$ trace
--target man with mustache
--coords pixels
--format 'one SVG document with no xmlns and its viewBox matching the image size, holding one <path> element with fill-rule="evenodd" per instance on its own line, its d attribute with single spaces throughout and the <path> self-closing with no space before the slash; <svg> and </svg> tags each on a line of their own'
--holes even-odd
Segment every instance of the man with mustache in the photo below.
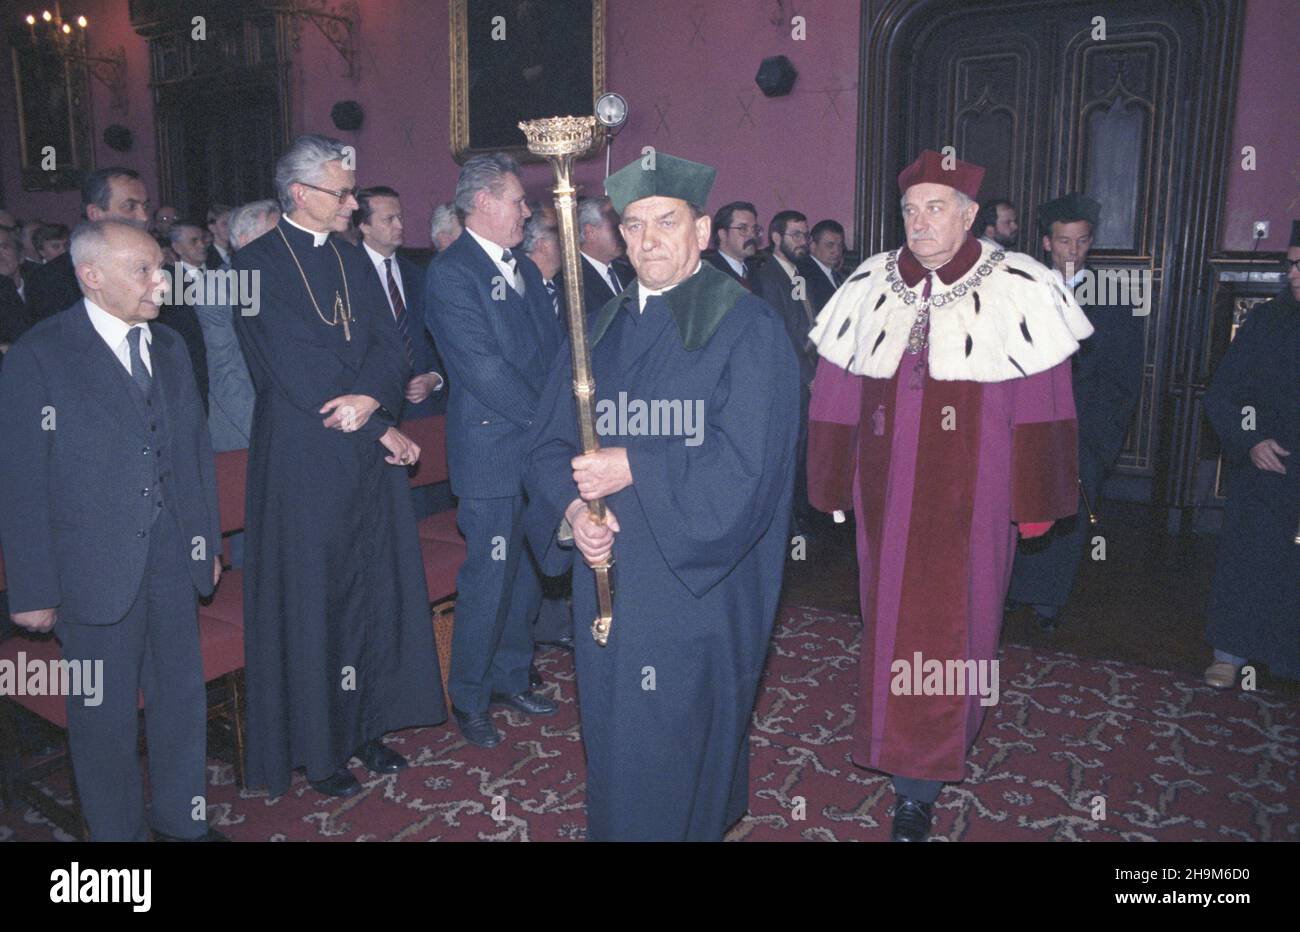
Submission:
<svg viewBox="0 0 1300 932">
<path fill-rule="evenodd" d="M 929 662 L 987 670 L 995 657 L 1017 534 L 1034 537 L 1077 509 L 1077 434 L 1068 360 L 1092 329 L 1083 313 L 1049 270 L 1025 256 L 1005 253 L 971 236 L 984 168 L 927 150 L 898 176 L 907 245 L 866 259 L 823 309 L 811 334 L 821 356 L 810 403 L 809 500 L 822 511 L 855 509 L 863 629 L 853 759 L 858 765 L 892 774 L 896 798 L 892 839 L 917 842 L 929 836 L 933 806 L 944 783 L 964 779 L 966 750 L 977 734 L 985 708 L 968 679 L 963 689 L 912 689 L 912 666 Z"/>
<path fill-rule="evenodd" d="M 703 253 L 703 258 L 719 270 L 730 276 L 748 290 L 754 291 L 750 263 L 757 250 L 762 231 L 757 221 L 757 210 L 751 202 L 735 201 L 725 205 L 717 211 L 713 220 L 713 226 L 716 249 Z"/>
<path fill-rule="evenodd" d="M 817 364 L 817 351 L 807 336 L 816 317 L 810 298 L 810 284 L 796 266 L 809 256 L 809 233 L 807 216 L 795 210 L 783 210 L 773 217 L 770 231 L 771 257 L 754 273 L 756 292 L 780 313 L 800 366 L 801 395 L 799 444 L 792 519 L 793 532 L 808 538 L 815 538 L 819 515 L 807 500 L 806 464 L 808 404 Z"/>
</svg>

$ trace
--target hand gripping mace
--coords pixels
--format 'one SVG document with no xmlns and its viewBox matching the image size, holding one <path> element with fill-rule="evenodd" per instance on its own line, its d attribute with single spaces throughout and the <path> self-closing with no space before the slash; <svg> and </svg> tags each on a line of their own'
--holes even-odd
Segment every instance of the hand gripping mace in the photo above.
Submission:
<svg viewBox="0 0 1300 932">
<path fill-rule="evenodd" d="M 599 450 L 593 411 L 594 388 L 584 316 L 583 277 L 579 255 L 575 188 L 572 181 L 573 159 L 590 151 L 596 140 L 596 117 L 570 117 L 548 117 L 517 124 L 525 134 L 529 151 L 547 158 L 553 170 L 556 182 L 553 191 L 558 223 L 572 359 L 573 383 L 580 437 L 584 454 Z M 611 557 L 593 567 L 598 595 L 598 616 L 592 623 L 592 636 L 601 647 L 607 644 L 612 624 Z M 604 499 L 588 501 L 588 511 L 597 523 L 605 523 Z"/>
</svg>

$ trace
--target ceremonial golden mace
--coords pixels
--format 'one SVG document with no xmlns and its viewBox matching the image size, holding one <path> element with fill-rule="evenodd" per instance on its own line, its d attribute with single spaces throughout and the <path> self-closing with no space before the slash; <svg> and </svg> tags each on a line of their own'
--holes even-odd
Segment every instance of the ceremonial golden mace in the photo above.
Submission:
<svg viewBox="0 0 1300 932">
<path fill-rule="evenodd" d="M 526 134 L 528 151 L 547 158 L 553 170 L 556 183 L 553 190 L 558 223 L 571 349 L 574 394 L 581 442 L 585 454 L 599 450 L 594 417 L 594 387 L 585 324 L 582 271 L 579 258 L 576 200 L 572 176 L 574 158 L 591 150 L 595 140 L 596 117 L 569 117 L 546 118 L 521 122 L 517 125 Z M 592 636 L 601 647 L 607 644 L 612 622 L 611 556 L 594 566 L 598 600 L 598 617 L 592 622 Z M 606 521 L 603 498 L 588 502 L 588 509 L 594 521 L 601 525 Z"/>
</svg>

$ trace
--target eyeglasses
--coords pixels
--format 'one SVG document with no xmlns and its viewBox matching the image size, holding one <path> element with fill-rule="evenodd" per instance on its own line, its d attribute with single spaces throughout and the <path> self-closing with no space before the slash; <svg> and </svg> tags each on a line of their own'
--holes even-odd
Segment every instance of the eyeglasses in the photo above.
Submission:
<svg viewBox="0 0 1300 932">
<path fill-rule="evenodd" d="M 803 231 L 793 230 L 789 230 L 784 234 L 782 234 L 784 237 L 796 242 L 804 241 L 809 238 L 807 233 Z"/>
<path fill-rule="evenodd" d="M 1284 274 L 1289 274 L 1293 270 L 1300 269 L 1300 259 L 1292 259 L 1284 258 L 1282 262 Z"/>
<path fill-rule="evenodd" d="M 755 236 L 761 236 L 764 228 L 760 225 L 739 224 L 725 228 L 733 231 L 738 232 L 745 236 L 752 234 Z"/>
<path fill-rule="evenodd" d="M 341 204 L 345 202 L 350 198 L 354 198 L 360 189 L 359 187 L 348 188 L 337 190 L 320 187 L 309 183 L 298 181 L 297 183 L 317 191 L 335 196 Z"/>
</svg>

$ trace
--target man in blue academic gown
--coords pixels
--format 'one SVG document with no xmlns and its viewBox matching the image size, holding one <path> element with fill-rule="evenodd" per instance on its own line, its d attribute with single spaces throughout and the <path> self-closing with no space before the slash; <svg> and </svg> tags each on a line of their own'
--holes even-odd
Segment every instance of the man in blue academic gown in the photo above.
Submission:
<svg viewBox="0 0 1300 932">
<path fill-rule="evenodd" d="M 244 598 L 248 696 L 247 783 L 278 796 L 289 790 L 292 769 L 303 768 L 313 788 L 326 796 L 352 796 L 362 788 L 347 766 L 354 755 L 372 773 L 394 773 L 408 762 L 380 740 L 387 731 L 442 722 L 446 718 L 420 548 L 405 467 L 418 458 L 419 448 L 394 426 L 409 378 L 398 330 L 374 271 L 360 251 L 338 240 L 356 206 L 351 148 L 325 136 L 305 135 L 295 140 L 276 164 L 276 187 L 283 214 L 278 226 L 238 251 L 233 266 L 240 275 L 257 275 L 262 293 L 259 313 L 233 318 L 257 395 L 249 450 Z"/>
<path fill-rule="evenodd" d="M 581 456 L 568 348 L 563 349 L 542 396 L 524 477 L 530 498 L 526 521 L 530 540 L 550 573 L 563 567 L 566 555 L 558 532 L 566 520 L 582 558 L 574 560 L 573 605 L 578 627 L 576 661 L 587 769 L 588 839 L 593 840 L 716 840 L 747 811 L 749 750 L 746 732 L 776 612 L 785 556 L 799 422 L 799 367 L 777 311 L 699 258 L 711 230 L 704 206 L 716 172 L 707 166 L 661 154 L 625 167 L 606 181 L 638 280 L 596 314 L 590 339 L 600 451 Z M 587 630 L 597 611 L 593 565 L 613 552 L 613 623 L 606 647 L 597 644 Z M 595 525 L 584 503 L 601 496 L 608 506 L 607 523 Z"/>
<path fill-rule="evenodd" d="M 1300 221 L 1295 221 L 1285 263 L 1289 288 L 1274 299 L 1252 308 L 1228 349 L 1204 398 L 1205 412 L 1221 442 L 1227 482 L 1227 502 L 1208 608 L 1207 638 L 1214 650 L 1214 661 L 1205 672 L 1206 683 L 1219 688 L 1232 687 L 1241 668 L 1249 661 L 1266 663 L 1273 675 L 1300 680 L 1300 457 L 1295 456 L 1300 447 Z"/>
<path fill-rule="evenodd" d="M 1112 284 L 1122 279 L 1102 277 L 1085 266 L 1100 213 L 1100 204 L 1094 199 L 1072 192 L 1039 207 L 1042 244 L 1057 277 L 1072 291 L 1094 329 L 1072 360 L 1072 384 L 1078 424 L 1080 501 L 1077 516 L 1059 522 L 1041 538 L 1022 539 L 1018 546 L 1008 598 L 1009 606 L 1030 605 L 1040 630 L 1050 632 L 1056 628 L 1061 611 L 1068 599 L 1090 535 L 1090 508 L 1095 515 L 1106 477 L 1119 457 L 1140 394 L 1146 317 L 1142 303 L 1150 300 L 1150 287 L 1124 288 L 1118 296 Z"/>
</svg>

